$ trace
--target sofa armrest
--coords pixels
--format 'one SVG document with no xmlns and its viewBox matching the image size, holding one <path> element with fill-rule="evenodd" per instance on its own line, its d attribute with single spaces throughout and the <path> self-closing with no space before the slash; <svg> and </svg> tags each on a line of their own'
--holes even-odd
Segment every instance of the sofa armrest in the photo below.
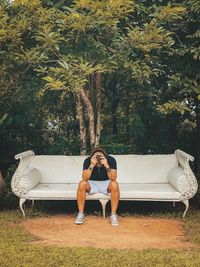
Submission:
<svg viewBox="0 0 200 267">
<path fill-rule="evenodd" d="M 187 178 L 188 182 L 190 185 L 190 190 L 186 191 L 188 192 L 183 195 L 188 199 L 192 197 L 196 194 L 198 187 L 197 179 L 196 178 L 191 168 L 189 163 L 190 161 L 194 161 L 194 157 L 179 149 L 178 148 L 175 152 L 175 154 L 177 158 L 179 165 L 179 167 L 183 169 L 184 173 Z"/>
<path fill-rule="evenodd" d="M 15 155 L 15 159 L 18 160 L 16 159 L 20 159 L 24 157 L 30 156 L 34 156 L 35 154 L 32 150 L 28 150 L 28 151 L 23 152 Z"/>
<path fill-rule="evenodd" d="M 194 161 L 194 157 L 191 155 L 179 149 L 176 149 L 178 150 L 174 150 L 176 151 L 174 152 L 178 160 L 181 165 L 184 165 L 186 161 Z"/>
<path fill-rule="evenodd" d="M 40 183 L 41 179 L 41 175 L 39 171 L 35 168 L 31 167 L 28 167 L 20 176 L 16 177 L 15 178 L 11 183 L 12 190 L 17 196 L 22 197 L 30 190 L 37 186 Z"/>
<path fill-rule="evenodd" d="M 168 174 L 168 180 L 171 185 L 178 191 L 183 194 L 183 197 L 186 193 L 186 192 L 190 191 L 191 187 L 189 182 L 184 172 L 183 168 L 179 167 L 174 167 Z"/>
</svg>

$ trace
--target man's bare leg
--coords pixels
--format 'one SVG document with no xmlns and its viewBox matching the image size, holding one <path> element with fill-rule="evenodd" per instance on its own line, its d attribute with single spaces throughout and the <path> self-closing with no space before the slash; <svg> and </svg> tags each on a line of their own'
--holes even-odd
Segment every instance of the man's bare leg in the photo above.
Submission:
<svg viewBox="0 0 200 267">
<path fill-rule="evenodd" d="M 115 181 L 111 181 L 108 187 L 108 192 L 112 193 L 111 194 L 111 213 L 114 214 L 115 214 L 118 206 L 120 196 L 119 187 L 118 183 Z"/>
<path fill-rule="evenodd" d="M 88 182 L 83 180 L 81 181 L 80 182 L 78 186 L 77 193 L 77 201 L 79 212 L 84 212 L 85 203 L 86 199 L 86 192 L 88 192 L 92 189 L 91 188 Z"/>
</svg>

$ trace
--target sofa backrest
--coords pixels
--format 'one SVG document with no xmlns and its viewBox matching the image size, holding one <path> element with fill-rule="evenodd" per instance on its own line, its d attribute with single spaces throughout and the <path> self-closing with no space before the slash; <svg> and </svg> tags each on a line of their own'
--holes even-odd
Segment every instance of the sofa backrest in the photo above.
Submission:
<svg viewBox="0 0 200 267">
<path fill-rule="evenodd" d="M 54 155 L 35 155 L 37 156 L 33 156 L 30 166 L 37 168 L 40 172 L 42 177 L 41 183 L 77 183 L 81 180 L 82 174 L 83 163 L 84 159 L 88 156 L 76 156 Z"/>
<path fill-rule="evenodd" d="M 119 155 L 115 157 L 117 161 L 118 175 L 118 179 L 120 183 L 157 183 L 168 183 L 168 172 L 174 167 L 178 166 L 178 160 L 174 154 L 168 154 L 164 155 Z"/>
<path fill-rule="evenodd" d="M 174 154 L 154 155 L 133 155 L 111 155 L 116 159 L 117 163 L 117 179 L 119 183 L 167 183 L 168 181 L 167 176 L 169 171 L 174 167 L 178 166 L 178 162 L 176 157 Z M 81 180 L 83 163 L 84 159 L 88 156 L 76 156 L 54 155 L 37 155 L 32 157 L 31 161 L 30 166 L 36 168 L 40 171 L 42 178 L 41 183 L 77 183 Z"/>
</svg>

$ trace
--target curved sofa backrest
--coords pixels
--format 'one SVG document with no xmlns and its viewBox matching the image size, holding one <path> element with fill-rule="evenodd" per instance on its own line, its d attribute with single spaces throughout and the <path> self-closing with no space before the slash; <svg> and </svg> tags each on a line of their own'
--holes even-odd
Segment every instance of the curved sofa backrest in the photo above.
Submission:
<svg viewBox="0 0 200 267">
<path fill-rule="evenodd" d="M 166 155 L 120 155 L 114 156 L 117 161 L 118 177 L 118 181 L 121 183 L 168 183 L 168 172 L 174 167 L 178 166 L 178 160 L 174 154 L 168 154 Z"/>
<path fill-rule="evenodd" d="M 42 177 L 41 182 L 42 183 L 76 183 L 80 181 L 81 180 L 83 163 L 84 159 L 88 156 L 76 156 L 54 155 L 37 155 L 35 156 L 34 156 L 30 164 L 30 166 L 37 168 L 40 172 Z"/>
<path fill-rule="evenodd" d="M 117 179 L 119 183 L 168 183 L 167 176 L 168 172 L 174 167 L 178 166 L 178 162 L 176 156 L 173 154 L 167 154 L 165 155 L 111 155 L 116 159 L 117 163 L 117 171 L 118 175 Z M 89 156 L 76 156 L 54 155 L 37 155 L 33 156 L 30 164 L 31 167 L 34 167 L 40 171 L 42 179 L 41 178 L 41 183 L 77 183 L 81 180 L 83 164 L 84 159 Z"/>
</svg>

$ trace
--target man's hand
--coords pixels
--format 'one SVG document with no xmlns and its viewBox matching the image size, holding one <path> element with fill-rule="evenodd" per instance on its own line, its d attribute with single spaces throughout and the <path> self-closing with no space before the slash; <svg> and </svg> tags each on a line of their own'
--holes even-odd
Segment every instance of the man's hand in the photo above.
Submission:
<svg viewBox="0 0 200 267">
<path fill-rule="evenodd" d="M 97 163 L 96 155 L 95 157 L 94 155 L 91 159 L 91 165 L 94 167 Z"/>
<path fill-rule="evenodd" d="M 104 165 L 105 168 L 108 168 L 109 166 L 106 158 L 105 157 L 101 157 L 101 164 Z"/>
</svg>

